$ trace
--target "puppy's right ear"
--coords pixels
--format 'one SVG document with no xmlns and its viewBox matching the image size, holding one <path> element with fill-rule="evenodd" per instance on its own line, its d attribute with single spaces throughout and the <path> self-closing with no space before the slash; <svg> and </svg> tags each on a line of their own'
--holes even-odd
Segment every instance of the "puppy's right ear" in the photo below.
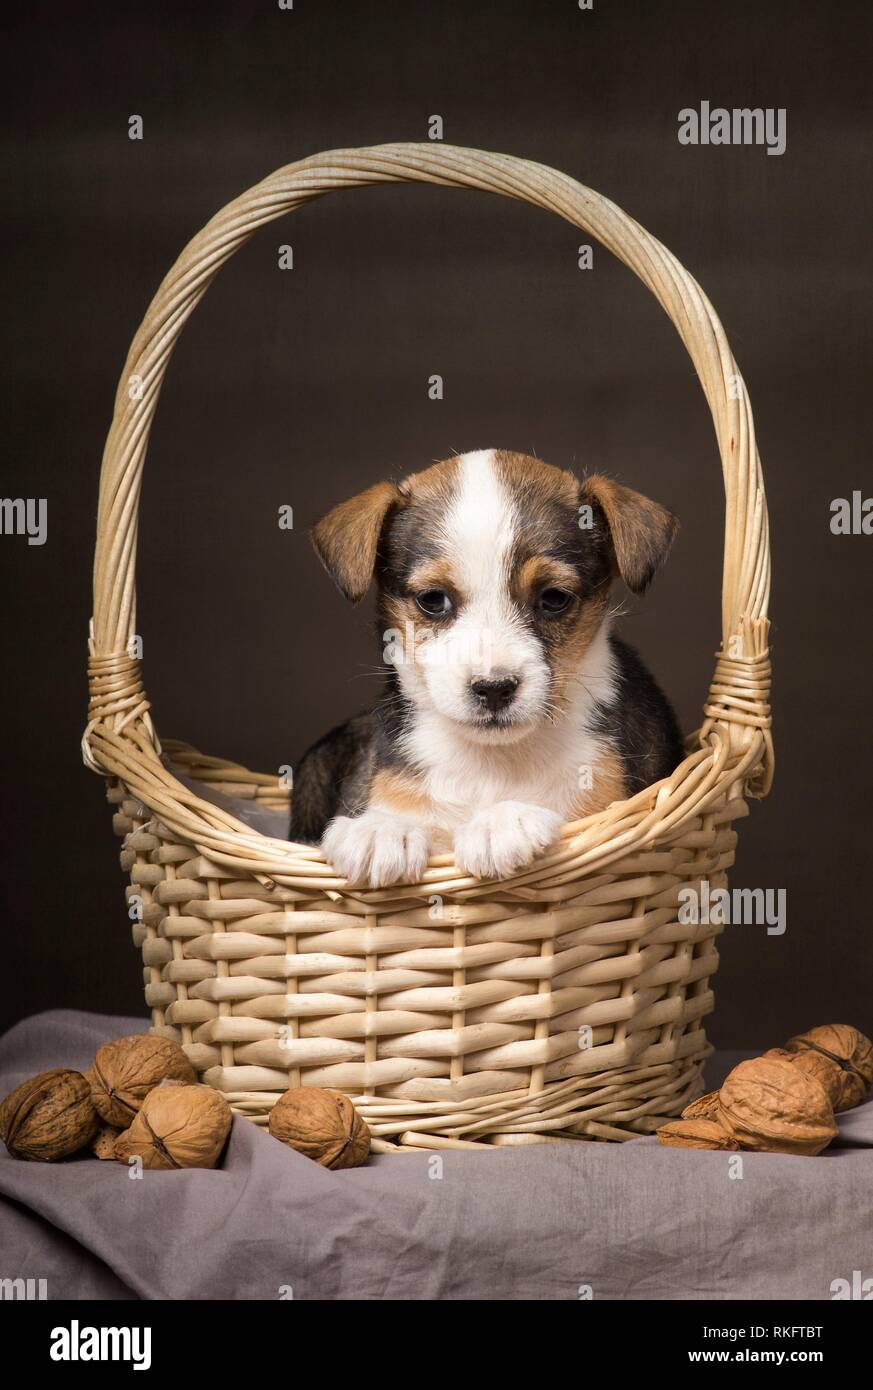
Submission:
<svg viewBox="0 0 873 1390">
<path fill-rule="evenodd" d="M 379 539 L 389 512 L 404 500 L 399 488 L 390 482 L 381 482 L 335 507 L 315 524 L 310 534 L 316 552 L 343 595 L 353 602 L 358 602 L 365 596 L 374 575 Z"/>
</svg>

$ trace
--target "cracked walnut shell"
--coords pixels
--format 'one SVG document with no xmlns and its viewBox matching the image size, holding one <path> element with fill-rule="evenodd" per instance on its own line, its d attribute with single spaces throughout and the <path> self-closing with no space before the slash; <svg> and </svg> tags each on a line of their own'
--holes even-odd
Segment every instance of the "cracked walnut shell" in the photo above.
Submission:
<svg viewBox="0 0 873 1390">
<path fill-rule="evenodd" d="M 682 1118 L 662 1126 L 657 1132 L 659 1141 L 666 1146 L 699 1149 L 726 1150 L 735 1151 L 739 1149 L 739 1143 L 723 1126 L 718 1120 L 702 1115 L 697 1118 Z"/>
<path fill-rule="evenodd" d="M 682 1119 L 698 1119 L 703 1118 L 712 1119 L 717 1115 L 719 1107 L 719 1092 L 716 1090 L 703 1094 L 686 1106 L 682 1113 Z"/>
<path fill-rule="evenodd" d="M 88 1145 L 89 1150 L 93 1156 L 102 1161 L 115 1160 L 115 1144 L 117 1139 L 122 1131 L 115 1127 L 107 1125 L 101 1122 L 97 1132 Z"/>
</svg>

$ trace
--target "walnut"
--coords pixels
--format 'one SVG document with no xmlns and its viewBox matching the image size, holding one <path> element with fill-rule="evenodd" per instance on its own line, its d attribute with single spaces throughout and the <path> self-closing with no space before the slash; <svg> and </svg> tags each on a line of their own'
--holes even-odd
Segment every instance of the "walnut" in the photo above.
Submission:
<svg viewBox="0 0 873 1390">
<path fill-rule="evenodd" d="M 701 1118 L 712 1119 L 717 1115 L 719 1106 L 719 1091 L 711 1091 L 699 1097 L 690 1103 L 682 1112 L 682 1119 L 697 1119 Z"/>
<path fill-rule="evenodd" d="M 842 1072 L 838 1066 L 820 1053 L 809 1048 L 794 1053 L 785 1048 L 775 1048 L 769 1050 L 762 1055 L 767 1058 L 780 1058 L 789 1062 L 807 1074 L 813 1076 L 822 1086 L 829 1098 L 835 1113 L 840 1107 L 838 1103 L 841 1096 L 841 1080 Z"/>
<path fill-rule="evenodd" d="M 129 1128 L 115 1142 L 115 1156 L 123 1162 L 135 1155 L 141 1156 L 145 1169 L 213 1168 L 217 1165 L 231 1128 L 233 1116 L 227 1101 L 219 1092 L 207 1086 L 182 1084 L 155 1087 L 144 1099 Z"/>
<path fill-rule="evenodd" d="M 190 1084 L 196 1083 L 196 1074 L 180 1045 L 174 1041 L 154 1034 L 128 1036 L 103 1045 L 97 1052 L 92 1069 L 86 1074 L 91 1085 L 93 1102 L 102 1119 L 107 1123 L 121 1129 L 129 1126 L 147 1094 L 165 1078 L 177 1079 Z"/>
<path fill-rule="evenodd" d="M 91 1140 L 88 1147 L 93 1156 L 101 1160 L 115 1160 L 115 1142 L 122 1131 L 116 1127 L 107 1125 L 101 1122 L 98 1131 Z"/>
<path fill-rule="evenodd" d="M 366 1161 L 370 1148 L 370 1131 L 348 1097 L 341 1092 L 309 1087 L 288 1089 L 277 1101 L 271 1113 L 268 1127 L 271 1135 L 327 1168 L 338 1169 L 360 1166 Z"/>
<path fill-rule="evenodd" d="M 80 1072 L 66 1069 L 54 1069 L 39 1074 L 24 1082 L 5 1099 L 0 1107 L 0 1134 L 13 1157 L 38 1161 L 54 1162 L 68 1157 L 86 1146 L 98 1129 L 99 1117 L 92 1103 L 88 1082 Z"/>
<path fill-rule="evenodd" d="M 812 1155 L 819 1153 L 838 1134 L 829 1097 L 820 1082 L 789 1061 L 778 1057 L 759 1057 L 740 1063 L 730 1074 L 721 1088 L 718 1120 L 745 1150 Z"/>
<path fill-rule="evenodd" d="M 723 1126 L 718 1120 L 703 1116 L 696 1118 L 686 1118 L 682 1118 L 662 1126 L 657 1132 L 659 1141 L 666 1146 L 702 1149 L 735 1150 L 739 1149 L 739 1143 Z"/>
<path fill-rule="evenodd" d="M 857 1029 L 848 1025 L 825 1025 L 789 1039 L 785 1048 L 796 1064 L 816 1075 L 824 1084 L 836 1112 L 848 1110 L 863 1101 L 873 1081 L 873 1043 Z"/>
</svg>

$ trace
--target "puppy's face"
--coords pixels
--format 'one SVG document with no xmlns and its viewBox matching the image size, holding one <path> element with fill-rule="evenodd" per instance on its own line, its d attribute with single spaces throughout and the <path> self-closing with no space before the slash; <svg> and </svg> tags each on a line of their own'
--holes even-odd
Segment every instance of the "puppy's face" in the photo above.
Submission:
<svg viewBox="0 0 873 1390">
<path fill-rule="evenodd" d="M 612 576 L 620 572 L 632 590 L 641 592 L 666 554 L 677 524 L 662 507 L 604 478 L 590 478 L 582 485 L 573 475 L 525 455 L 489 450 L 457 456 L 411 476 L 398 486 L 383 483 L 331 511 L 312 531 L 316 549 L 343 592 L 354 601 L 362 597 L 375 573 L 379 587 L 379 613 L 388 661 L 393 662 L 405 693 L 419 707 L 436 711 L 475 742 L 512 742 L 561 713 L 576 690 L 585 653 L 603 623 Z"/>
</svg>

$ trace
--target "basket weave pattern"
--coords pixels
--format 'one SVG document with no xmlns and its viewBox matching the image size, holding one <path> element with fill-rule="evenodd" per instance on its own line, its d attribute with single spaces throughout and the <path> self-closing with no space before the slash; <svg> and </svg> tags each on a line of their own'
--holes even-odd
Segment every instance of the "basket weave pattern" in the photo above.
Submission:
<svg viewBox="0 0 873 1390">
<path fill-rule="evenodd" d="M 186 248 L 162 284 L 130 349 L 118 390 L 101 476 L 89 665 L 91 700 L 82 749 L 87 765 L 106 776 L 130 890 L 143 906 L 134 926 L 155 1030 L 179 1039 L 203 1079 L 222 1090 L 236 1110 L 261 1123 L 288 1085 L 331 1086 L 351 1094 L 381 1151 L 537 1142 L 543 1139 L 624 1139 L 653 1130 L 697 1093 L 707 1045 L 701 1021 L 712 1008 L 718 925 L 680 920 L 679 893 L 685 885 L 724 888 L 736 841 L 733 821 L 747 813 L 746 796 L 766 794 L 772 777 L 767 610 L 770 568 L 766 504 L 749 400 L 718 319 L 699 287 L 665 248 L 612 203 L 554 170 L 512 157 L 439 145 L 395 145 L 320 154 L 275 173 L 219 213 Z M 258 227 L 333 189 L 407 180 L 489 190 L 542 206 L 596 237 L 630 267 L 658 298 L 688 348 L 711 409 L 724 472 L 726 507 L 722 644 L 700 731 L 687 741 L 688 757 L 668 779 L 594 816 L 567 825 L 552 850 L 507 881 L 484 883 L 461 874 L 449 855 L 432 858 L 422 882 L 379 890 L 349 889 L 314 848 L 266 838 L 183 785 L 173 771 L 276 809 L 288 805 L 277 779 L 157 739 L 137 660 L 126 654 L 135 631 L 135 564 L 139 489 L 150 427 L 172 346 L 218 269 Z"/>
</svg>

